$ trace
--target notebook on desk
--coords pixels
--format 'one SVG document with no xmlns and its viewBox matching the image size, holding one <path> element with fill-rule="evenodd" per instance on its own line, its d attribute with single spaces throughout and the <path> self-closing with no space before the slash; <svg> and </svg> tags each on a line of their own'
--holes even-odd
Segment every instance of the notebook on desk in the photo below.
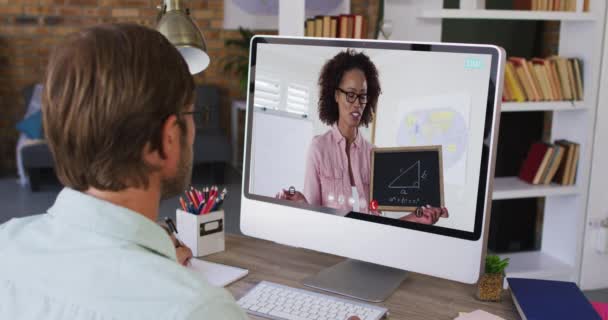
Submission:
<svg viewBox="0 0 608 320">
<path fill-rule="evenodd" d="M 234 267 L 193 258 L 187 268 L 202 276 L 204 279 L 212 285 L 218 287 L 223 287 L 244 277 L 248 274 L 248 270 L 240 268 Z"/>
<path fill-rule="evenodd" d="M 599 316 L 595 311 L 590 303 L 575 283 L 569 282 L 556 281 L 532 279 L 512 278 L 507 278 L 515 306 L 523 320 L 530 319 L 538 320 L 547 319 L 557 320 L 560 319 L 595 319 L 600 320 Z"/>
</svg>

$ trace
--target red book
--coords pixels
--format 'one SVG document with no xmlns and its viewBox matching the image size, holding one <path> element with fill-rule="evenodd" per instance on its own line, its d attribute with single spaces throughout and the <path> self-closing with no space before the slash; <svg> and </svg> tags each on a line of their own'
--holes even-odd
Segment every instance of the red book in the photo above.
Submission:
<svg viewBox="0 0 608 320">
<path fill-rule="evenodd" d="M 536 175 L 542 163 L 546 153 L 550 146 L 549 144 L 539 142 L 533 144 L 530 149 L 526 158 L 520 170 L 519 178 L 529 183 L 533 183 Z"/>
<path fill-rule="evenodd" d="M 516 10 L 532 10 L 532 0 L 514 0 L 513 3 L 513 8 Z"/>
</svg>

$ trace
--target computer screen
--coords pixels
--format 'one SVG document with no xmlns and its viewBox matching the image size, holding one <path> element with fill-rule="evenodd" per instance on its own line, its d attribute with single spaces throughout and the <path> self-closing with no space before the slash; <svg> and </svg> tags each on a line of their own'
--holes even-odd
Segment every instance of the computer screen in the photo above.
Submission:
<svg viewBox="0 0 608 320">
<path fill-rule="evenodd" d="M 478 241 L 482 235 L 485 213 L 489 207 L 495 143 L 495 129 L 499 112 L 500 82 L 502 50 L 494 46 L 370 41 L 356 41 L 271 37 L 255 37 L 251 48 L 243 187 L 244 230 L 251 226 L 251 204 L 264 203 L 264 208 L 274 208 L 276 215 L 267 215 L 267 227 L 256 221 L 256 230 L 266 229 L 261 237 L 289 239 L 288 230 L 278 231 L 279 226 L 290 228 L 300 245 L 327 252 L 340 254 L 340 249 L 306 244 L 313 242 L 304 231 L 300 234 L 297 226 L 288 226 L 286 221 L 308 224 L 301 215 L 313 214 L 315 225 L 325 228 L 366 228 L 357 223 L 339 222 L 335 218 L 363 222 L 373 236 L 406 234 L 407 239 L 413 239 L 421 233 Z M 326 241 L 334 241 L 341 237 L 328 231 Z M 321 240 L 325 229 L 316 229 Z M 344 234 L 341 239 L 352 239 Z"/>
</svg>

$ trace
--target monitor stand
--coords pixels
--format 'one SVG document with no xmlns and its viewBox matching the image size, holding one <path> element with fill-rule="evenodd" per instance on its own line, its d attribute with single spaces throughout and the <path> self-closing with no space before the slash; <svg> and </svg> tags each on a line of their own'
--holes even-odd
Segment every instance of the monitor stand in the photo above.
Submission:
<svg viewBox="0 0 608 320">
<path fill-rule="evenodd" d="M 407 271 L 356 260 L 348 259 L 333 266 L 320 271 L 317 275 L 312 276 L 303 280 L 302 284 L 306 286 L 353 298 L 376 303 L 384 301 L 399 287 L 401 283 L 407 276 Z"/>
</svg>

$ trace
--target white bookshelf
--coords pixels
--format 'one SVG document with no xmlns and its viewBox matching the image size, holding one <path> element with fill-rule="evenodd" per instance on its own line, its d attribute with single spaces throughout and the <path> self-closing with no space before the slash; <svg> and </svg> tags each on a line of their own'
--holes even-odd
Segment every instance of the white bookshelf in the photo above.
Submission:
<svg viewBox="0 0 608 320">
<path fill-rule="evenodd" d="M 577 0 L 577 12 L 516 11 L 512 10 L 483 10 L 484 0 L 461 0 L 461 9 L 443 9 L 443 0 L 408 1 L 402 0 L 385 0 L 385 18 L 393 23 L 392 40 L 441 42 L 443 19 L 464 19 L 560 21 L 559 56 L 577 57 L 583 60 L 584 101 L 529 102 L 521 103 L 503 103 L 502 112 L 521 112 L 544 111 L 553 112 L 550 140 L 567 139 L 580 143 L 581 149 L 576 186 L 540 186 L 530 185 L 511 177 L 494 179 L 493 199 L 498 200 L 537 197 L 545 197 L 541 247 L 539 251 L 503 255 L 512 259 L 506 276 L 514 276 L 580 282 L 583 243 L 586 227 L 588 192 L 597 104 L 606 4 L 604 0 L 591 0 L 590 12 L 582 12 L 583 0 Z M 304 0 L 280 0 L 280 24 L 279 34 L 288 36 L 303 35 L 303 22 L 305 18 L 303 7 Z M 286 13 L 290 7 L 298 12 Z"/>
<path fill-rule="evenodd" d="M 501 112 L 521 112 L 544 111 L 575 111 L 586 110 L 584 102 L 578 101 L 545 101 L 543 102 L 502 102 Z"/>
<path fill-rule="evenodd" d="M 577 12 L 558 12 L 495 10 L 483 10 L 483 0 L 461 0 L 461 9 L 443 9 L 443 0 L 408 1 L 398 0 L 385 0 L 385 18 L 393 21 L 392 40 L 429 41 L 441 41 L 443 19 L 532 20 L 545 20 L 560 21 L 559 55 L 567 57 L 577 57 L 583 60 L 584 101 L 559 101 L 512 103 L 503 103 L 501 112 L 524 112 L 541 111 L 552 112 L 550 140 L 567 139 L 582 144 L 576 186 L 545 185 L 530 185 L 513 177 L 495 178 L 493 199 L 497 200 L 541 197 L 545 197 L 541 247 L 540 251 L 503 255 L 512 259 L 506 275 L 513 276 L 574 281 L 580 282 L 582 253 L 586 224 L 589 179 L 597 104 L 599 76 L 606 6 L 606 1 L 591 0 L 590 12 L 582 12 L 582 0 L 577 1 Z"/>
<path fill-rule="evenodd" d="M 498 20 L 533 20 L 540 21 L 544 20 L 569 21 L 585 21 L 592 22 L 598 19 L 597 15 L 590 13 L 567 12 L 545 11 L 502 10 L 491 10 L 475 9 L 471 10 L 451 9 L 443 9 L 439 10 L 421 10 L 419 18 L 436 19 L 475 19 Z"/>
<path fill-rule="evenodd" d="M 577 195 L 581 193 L 581 188 L 576 185 L 572 185 L 564 186 L 555 184 L 545 185 L 533 185 L 525 182 L 516 177 L 502 177 L 494 179 L 494 187 L 492 199 L 498 200 L 528 198 L 547 197 L 560 196 Z"/>
</svg>

